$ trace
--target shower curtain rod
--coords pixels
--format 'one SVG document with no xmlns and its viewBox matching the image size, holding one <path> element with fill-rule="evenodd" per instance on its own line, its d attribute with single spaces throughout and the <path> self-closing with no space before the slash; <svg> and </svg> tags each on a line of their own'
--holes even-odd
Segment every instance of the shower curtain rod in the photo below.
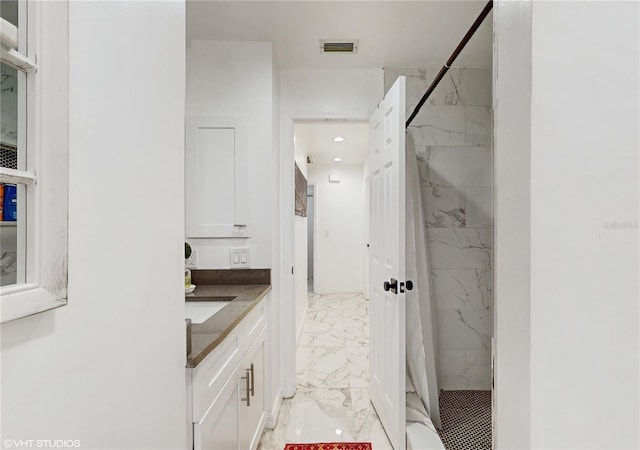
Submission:
<svg viewBox="0 0 640 450">
<path fill-rule="evenodd" d="M 423 96 L 406 122 L 406 127 L 408 127 L 420 110 L 423 105 L 435 89 L 446 73 L 450 68 L 452 64 L 461 52 L 477 30 L 491 10 L 493 6 L 493 0 L 489 0 L 481 12 L 445 64 L 441 69 Z"/>
</svg>

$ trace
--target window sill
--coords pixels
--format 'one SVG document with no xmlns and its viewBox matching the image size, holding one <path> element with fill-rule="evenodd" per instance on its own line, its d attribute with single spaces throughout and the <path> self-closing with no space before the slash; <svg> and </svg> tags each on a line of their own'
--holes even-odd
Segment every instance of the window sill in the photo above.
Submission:
<svg viewBox="0 0 640 450">
<path fill-rule="evenodd" d="M 13 288 L 7 293 L 2 292 L 0 315 L 0 323 L 4 323 L 67 305 L 67 300 L 59 297 L 44 289 L 33 285 L 27 285 Z"/>
</svg>

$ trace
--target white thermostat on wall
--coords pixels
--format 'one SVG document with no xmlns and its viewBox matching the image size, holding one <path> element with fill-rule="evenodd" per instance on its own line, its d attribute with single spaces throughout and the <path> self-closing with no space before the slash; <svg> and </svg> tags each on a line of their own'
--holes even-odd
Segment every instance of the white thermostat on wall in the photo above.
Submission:
<svg viewBox="0 0 640 450">
<path fill-rule="evenodd" d="M 332 183 L 338 183 L 340 182 L 340 178 L 338 174 L 334 172 L 333 172 L 329 174 L 329 182 Z"/>
</svg>

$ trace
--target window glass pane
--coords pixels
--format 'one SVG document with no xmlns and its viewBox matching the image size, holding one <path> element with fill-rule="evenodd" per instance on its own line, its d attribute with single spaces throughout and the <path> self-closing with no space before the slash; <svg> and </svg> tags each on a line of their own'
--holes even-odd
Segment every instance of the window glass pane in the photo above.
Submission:
<svg viewBox="0 0 640 450">
<path fill-rule="evenodd" d="M 0 17 L 1 17 L 11 23 L 17 27 L 18 25 L 18 0 L 2 0 L 0 3 Z"/>
<path fill-rule="evenodd" d="M 24 215 L 25 187 L 21 185 L 5 184 L 0 184 L 0 286 L 25 282 L 25 240 Z M 5 64 L 0 64 L 0 167 L 24 170 L 25 166 L 25 155 L 21 154 L 24 143 L 24 101 L 26 97 L 24 90 L 24 74 Z"/>
<path fill-rule="evenodd" d="M 3 63 L 2 62 L 0 70 L 0 167 L 18 169 L 18 158 L 17 154 L 18 140 L 18 72 L 14 69 Z"/>
<path fill-rule="evenodd" d="M 18 231 L 20 225 L 18 221 L 18 195 L 21 199 L 24 191 L 13 184 L 0 184 L 0 209 L 2 212 L 0 224 L 0 286 L 16 284 L 18 279 L 18 274 L 19 260 L 22 261 L 22 257 L 18 257 Z"/>
</svg>

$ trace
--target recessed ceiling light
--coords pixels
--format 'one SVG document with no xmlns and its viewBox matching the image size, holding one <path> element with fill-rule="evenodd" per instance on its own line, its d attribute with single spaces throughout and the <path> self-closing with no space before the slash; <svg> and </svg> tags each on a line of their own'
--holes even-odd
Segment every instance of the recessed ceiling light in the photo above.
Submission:
<svg viewBox="0 0 640 450">
<path fill-rule="evenodd" d="M 333 161 L 336 162 L 341 162 L 342 160 L 342 158 L 340 157 L 337 157 L 333 158 Z"/>
<path fill-rule="evenodd" d="M 337 136 L 338 137 L 334 137 L 333 140 L 335 142 L 343 142 L 345 139 L 343 137 Z"/>
</svg>

